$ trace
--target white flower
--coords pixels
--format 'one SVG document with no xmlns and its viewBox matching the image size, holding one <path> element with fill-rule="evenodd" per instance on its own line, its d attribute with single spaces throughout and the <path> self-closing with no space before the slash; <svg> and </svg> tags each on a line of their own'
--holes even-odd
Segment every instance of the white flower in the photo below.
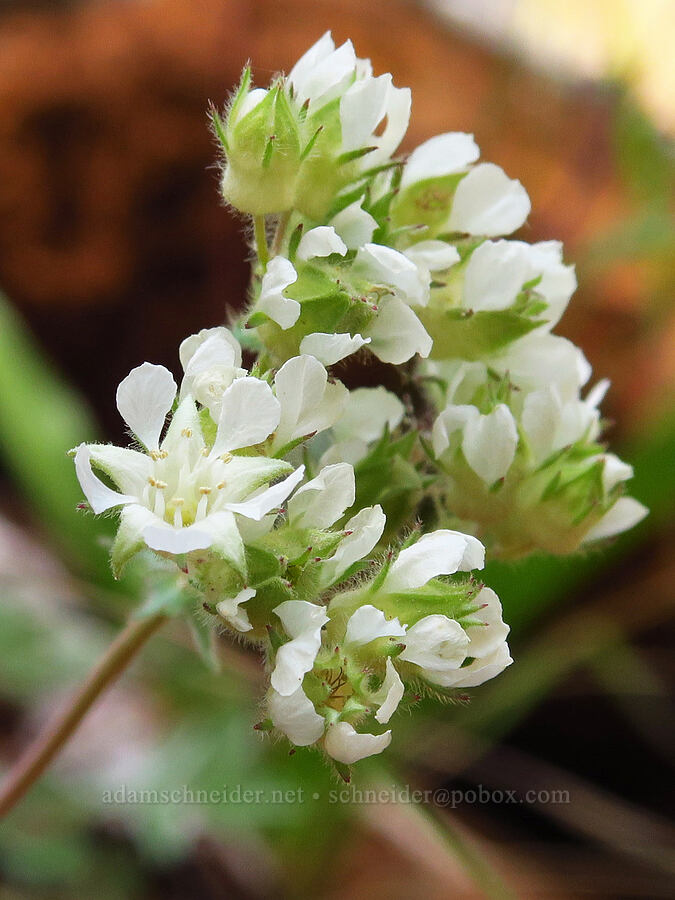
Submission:
<svg viewBox="0 0 675 900">
<path fill-rule="evenodd" d="M 377 227 L 377 221 L 367 212 L 362 207 L 364 196 L 347 206 L 332 219 L 330 223 L 349 249 L 357 249 L 372 241 L 373 234 Z"/>
<path fill-rule="evenodd" d="M 330 32 L 326 32 L 295 64 L 288 76 L 288 81 L 293 87 L 294 95 L 301 106 L 308 98 L 311 104 L 317 108 L 332 100 L 342 92 L 352 80 L 355 72 L 357 60 L 351 41 L 347 41 L 336 49 Z"/>
<path fill-rule="evenodd" d="M 465 171 L 471 163 L 475 162 L 480 157 L 480 151 L 474 140 L 473 135 L 457 132 L 438 135 L 430 139 L 415 149 L 407 160 L 401 180 L 401 191 L 415 183 Z"/>
<path fill-rule="evenodd" d="M 637 500 L 631 497 L 620 497 L 596 524 L 589 530 L 584 539 L 583 544 L 613 537 L 635 526 L 648 514 L 649 510 Z"/>
<path fill-rule="evenodd" d="M 182 399 L 189 394 L 201 404 L 207 408 L 213 420 L 218 421 L 223 394 L 235 378 L 244 377 L 248 373 L 241 366 L 241 347 L 229 330 L 223 327 L 202 330 L 181 342 L 179 354 L 185 375 L 181 384 L 180 397 Z"/>
<path fill-rule="evenodd" d="M 390 658 L 386 659 L 386 672 L 384 681 L 379 691 L 373 699 L 380 704 L 378 710 L 375 714 L 375 718 L 378 723 L 383 724 L 388 723 L 391 717 L 396 710 L 404 694 L 405 689 L 402 681 L 397 671 Z"/>
<path fill-rule="evenodd" d="M 522 391 L 533 391 L 552 385 L 557 387 L 562 402 L 576 399 L 580 388 L 589 380 L 592 370 L 581 349 L 565 338 L 537 330 L 512 343 L 503 351 L 485 360 L 486 364 L 499 374 L 508 374 L 511 381 Z"/>
<path fill-rule="evenodd" d="M 335 582 L 356 562 L 368 555 L 377 544 L 384 530 L 386 518 L 380 506 L 364 508 L 348 521 L 345 526 L 345 536 L 339 544 L 332 557 L 324 561 L 321 568 L 321 583 L 323 587 L 327 587 Z"/>
<path fill-rule="evenodd" d="M 451 230 L 473 235 L 496 236 L 512 233 L 524 223 L 530 211 L 531 207 L 528 195 L 519 181 L 509 178 L 500 167 L 490 163 L 482 163 L 471 169 L 458 185 L 454 196 L 448 224 Z"/>
<path fill-rule="evenodd" d="M 237 456 L 230 452 L 262 442 L 276 428 L 281 410 L 268 385 L 252 377 L 236 379 L 223 393 L 215 441 L 210 450 L 204 441 L 198 409 L 189 395 L 177 407 L 163 441 L 160 436 L 177 389 L 168 369 L 146 363 L 133 370 L 117 389 L 118 409 L 134 434 L 146 446 L 148 453 L 107 445 L 79 445 L 75 455 L 76 472 L 87 499 L 95 514 L 122 505 L 117 551 L 126 559 L 144 544 L 152 549 L 174 555 L 211 547 L 244 571 L 243 545 L 237 526 L 237 515 L 259 520 L 281 504 L 303 477 L 303 466 L 279 483 L 265 489 L 265 485 L 291 469 L 286 463 L 257 456 Z M 113 479 L 122 492 L 114 491 L 93 474 L 92 462 Z"/>
<path fill-rule="evenodd" d="M 302 687 L 298 687 L 293 693 L 286 695 L 280 694 L 272 688 L 269 692 L 267 700 L 267 708 L 273 724 L 288 737 L 291 742 L 297 746 L 307 746 L 313 744 L 323 735 L 325 723 L 324 718 L 316 712 L 313 704 L 303 691 Z"/>
<path fill-rule="evenodd" d="M 412 309 L 401 299 L 394 297 L 383 301 L 378 314 L 364 333 L 371 339 L 370 349 L 381 361 L 399 365 L 418 354 L 425 359 L 429 354 L 433 345 L 432 339 Z"/>
<path fill-rule="evenodd" d="M 457 572 L 483 568 L 485 552 L 481 542 L 469 535 L 454 531 L 442 529 L 422 536 L 415 544 L 402 550 L 389 569 L 381 589 L 383 592 L 396 593 L 421 587 L 431 579 L 439 575 L 450 575 Z"/>
<path fill-rule="evenodd" d="M 328 226 L 319 226 L 308 231 L 302 236 L 297 249 L 296 255 L 299 260 L 306 261 L 312 258 L 329 256 L 333 254 L 345 255 L 348 248 L 336 231 L 334 227 Z"/>
<path fill-rule="evenodd" d="M 275 378 L 275 387 L 276 397 L 281 406 L 279 423 L 273 441 L 274 451 L 301 437 L 325 430 L 333 425 L 340 416 L 347 401 L 348 391 L 342 384 L 329 382 L 326 370 L 322 364 L 312 356 L 304 354 L 287 361 L 278 371 Z"/>
<path fill-rule="evenodd" d="M 297 273 L 291 262 L 283 256 L 276 256 L 268 262 L 265 273 L 262 279 L 260 295 L 255 305 L 255 310 L 263 312 L 285 330 L 293 326 L 300 315 L 301 307 L 299 302 L 284 295 L 283 291 L 297 280 Z"/>
<path fill-rule="evenodd" d="M 349 765 L 369 756 L 380 753 L 388 747 L 391 741 L 391 731 L 387 731 L 383 734 L 377 735 L 366 733 L 357 733 L 353 726 L 346 722 L 338 722 L 328 727 L 324 744 L 325 749 L 329 756 L 341 763 Z"/>
<path fill-rule="evenodd" d="M 358 646 L 367 644 L 376 639 L 384 637 L 403 637 L 406 633 L 406 629 L 402 626 L 397 618 L 387 620 L 382 611 L 371 605 L 365 605 L 358 608 L 350 617 L 348 621 L 344 640 L 346 645 L 353 645 Z"/>
<path fill-rule="evenodd" d="M 321 629 L 328 620 L 324 607 L 300 600 L 290 600 L 282 603 L 274 609 L 291 640 L 281 646 L 277 652 L 275 667 L 271 677 L 272 688 L 283 696 L 290 696 L 301 686 L 305 674 L 313 668 L 315 658 L 321 645 Z"/>
<path fill-rule="evenodd" d="M 394 295 L 408 304 L 425 306 L 429 298 L 429 283 L 428 272 L 421 270 L 415 262 L 405 254 L 386 246 L 369 243 L 358 249 L 353 265 L 353 272 L 374 284 L 392 289 Z"/>
<path fill-rule="evenodd" d="M 458 622 L 444 615 L 434 614 L 421 619 L 408 629 L 405 641 L 405 650 L 399 655 L 399 659 L 420 666 L 425 676 L 437 683 L 449 672 L 458 669 L 466 658 L 469 639 L 465 631 Z"/>
<path fill-rule="evenodd" d="M 300 353 L 313 356 L 325 366 L 333 365 L 371 342 L 371 338 L 363 338 L 360 334 L 352 335 L 348 333 L 342 333 L 332 334 L 316 332 L 308 335 L 303 338 L 300 345 Z"/>
<path fill-rule="evenodd" d="M 246 611 L 238 607 L 256 595 L 256 589 L 245 588 L 234 597 L 221 600 L 216 605 L 216 609 L 219 615 L 223 618 L 236 630 L 240 632 L 246 632 L 251 630 L 253 626 L 251 624 Z"/>
<path fill-rule="evenodd" d="M 353 467 L 345 462 L 323 468 L 316 477 L 299 488 L 288 502 L 288 520 L 294 527 L 326 529 L 341 517 L 347 508 L 353 505 L 355 498 L 355 481 Z"/>
<path fill-rule="evenodd" d="M 487 485 L 491 485 L 506 475 L 514 459 L 518 443 L 518 435 L 516 423 L 512 413 L 505 404 L 500 404 L 489 414 L 481 414 L 476 407 L 469 405 L 451 405 L 444 409 L 434 424 L 432 435 L 432 441 L 435 454 L 438 458 L 451 446 L 453 433 L 460 432 L 462 452 L 468 464 Z"/>
<path fill-rule="evenodd" d="M 542 462 L 556 451 L 584 439 L 590 441 L 596 440 L 600 432 L 600 415 L 597 407 L 609 385 L 609 381 L 603 380 L 591 391 L 585 400 L 577 399 L 563 402 L 555 385 L 528 394 L 524 400 L 521 421 L 535 464 Z M 631 477 L 632 473 L 619 480 L 624 480 Z"/>
</svg>

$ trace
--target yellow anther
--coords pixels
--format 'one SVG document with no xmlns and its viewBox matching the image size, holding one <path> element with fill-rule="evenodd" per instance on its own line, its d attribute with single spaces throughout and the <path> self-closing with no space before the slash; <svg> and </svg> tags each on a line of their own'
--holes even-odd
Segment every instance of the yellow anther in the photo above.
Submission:
<svg viewBox="0 0 675 900">
<path fill-rule="evenodd" d="M 178 497 L 174 497 L 171 502 L 175 506 L 182 506 L 185 502 L 184 498 Z"/>
<path fill-rule="evenodd" d="M 226 481 L 222 481 L 216 485 L 217 489 L 219 490 L 223 489 L 226 485 Z"/>
<path fill-rule="evenodd" d="M 154 485 L 157 489 L 161 490 L 166 488 L 167 487 L 167 483 L 163 481 L 159 480 L 155 480 Z"/>
<path fill-rule="evenodd" d="M 199 489 L 200 494 L 205 495 L 207 495 L 211 493 L 211 488 L 207 486 L 201 486 Z"/>
<path fill-rule="evenodd" d="M 192 430 L 189 428 L 184 428 L 181 433 L 183 437 L 189 438 L 192 437 Z"/>
<path fill-rule="evenodd" d="M 227 452 L 220 456 L 220 458 L 224 463 L 228 463 L 233 459 L 233 455 L 231 453 Z"/>
</svg>

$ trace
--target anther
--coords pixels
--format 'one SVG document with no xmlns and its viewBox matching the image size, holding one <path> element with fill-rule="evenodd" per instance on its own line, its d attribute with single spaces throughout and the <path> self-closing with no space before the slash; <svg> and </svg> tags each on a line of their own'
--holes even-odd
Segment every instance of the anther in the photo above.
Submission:
<svg viewBox="0 0 675 900">
<path fill-rule="evenodd" d="M 188 438 L 192 437 L 192 431 L 191 429 L 186 427 L 182 430 L 181 435 L 184 437 Z"/>
<path fill-rule="evenodd" d="M 220 490 L 221 490 L 226 487 L 226 481 L 222 481 L 216 485 L 217 489 Z"/>
<path fill-rule="evenodd" d="M 203 486 L 199 487 L 199 489 L 200 494 L 207 495 L 211 493 L 211 488 L 207 486 Z"/>
<path fill-rule="evenodd" d="M 231 453 L 227 452 L 220 456 L 220 458 L 224 463 L 228 463 L 233 459 L 233 455 Z"/>
</svg>

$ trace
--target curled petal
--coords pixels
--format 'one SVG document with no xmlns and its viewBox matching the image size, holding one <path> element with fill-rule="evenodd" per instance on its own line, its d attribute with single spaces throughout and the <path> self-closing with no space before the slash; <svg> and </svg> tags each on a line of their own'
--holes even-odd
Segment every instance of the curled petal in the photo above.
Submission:
<svg viewBox="0 0 675 900">
<path fill-rule="evenodd" d="M 283 695 L 272 689 L 268 695 L 267 706 L 270 717 L 275 727 L 285 734 L 295 746 L 308 746 L 320 739 L 324 732 L 325 722 L 322 716 L 317 713 L 312 702 L 303 691 L 302 687 L 298 687 L 291 695 Z"/>
<path fill-rule="evenodd" d="M 484 547 L 475 537 L 450 530 L 438 530 L 421 537 L 415 544 L 402 550 L 398 557 L 391 566 L 381 589 L 393 593 L 419 588 L 437 575 L 450 575 L 454 573 L 484 567 Z"/>
<path fill-rule="evenodd" d="M 375 718 L 378 723 L 383 724 L 388 723 L 391 717 L 396 710 L 404 694 L 404 685 L 395 667 L 390 658 L 386 659 L 386 674 L 382 687 L 374 699 L 381 704 L 378 710 L 375 714 Z"/>
<path fill-rule="evenodd" d="M 344 527 L 346 535 L 338 546 L 333 556 L 322 564 L 321 575 L 323 586 L 328 586 L 334 582 L 356 562 L 368 555 L 378 542 L 384 530 L 386 519 L 381 507 L 377 505 L 362 510 L 349 520 Z"/>
<path fill-rule="evenodd" d="M 469 638 L 462 626 L 456 621 L 439 613 L 425 617 L 409 628 L 406 637 L 404 651 L 399 655 L 399 659 L 419 666 L 429 680 L 437 681 L 438 676 L 459 669 L 467 656 L 469 644 Z"/>
<path fill-rule="evenodd" d="M 356 610 L 350 617 L 347 624 L 345 639 L 345 644 L 354 645 L 363 645 L 382 637 L 403 637 L 406 633 L 405 627 L 401 625 L 398 618 L 388 620 L 382 611 L 371 605 L 364 605 Z"/>
<path fill-rule="evenodd" d="M 215 441 L 210 456 L 217 456 L 226 451 L 234 450 L 257 444 L 265 440 L 278 425 L 281 411 L 279 402 L 274 396 L 270 387 L 267 383 L 252 377 L 236 379 L 223 394 L 220 417 Z"/>
<path fill-rule="evenodd" d="M 223 362 L 225 357 L 230 360 L 230 364 L 240 368 L 242 361 L 241 347 L 230 330 L 222 326 L 215 327 L 203 329 L 183 340 L 179 349 L 179 356 L 183 370 L 186 371 L 190 362 L 196 353 L 205 343 L 213 338 L 219 338 L 221 342 L 228 344 L 231 349 L 231 354 L 221 349 L 222 358 L 218 361 Z"/>
<path fill-rule="evenodd" d="M 275 691 L 284 696 L 292 695 L 301 685 L 304 675 L 312 669 L 316 655 L 321 645 L 321 629 L 328 619 L 324 608 L 306 601 L 290 600 L 281 604 L 274 609 L 291 640 L 281 646 L 277 652 L 275 667 L 271 677 L 271 684 Z"/>
<path fill-rule="evenodd" d="M 137 498 L 131 495 L 121 494 L 113 490 L 103 483 L 93 472 L 91 466 L 91 450 L 89 446 L 82 444 L 77 447 L 74 460 L 77 478 L 87 499 L 94 513 L 99 514 L 109 509 L 125 504 L 138 502 Z"/>
<path fill-rule="evenodd" d="M 326 257 L 334 254 L 345 255 L 348 248 L 334 228 L 330 226 L 320 226 L 307 231 L 302 237 L 298 246 L 296 255 L 299 260 L 305 261 L 317 257 Z"/>
<path fill-rule="evenodd" d="M 506 642 L 502 642 L 493 652 L 484 657 L 475 659 L 467 666 L 448 672 L 425 673 L 428 680 L 445 687 L 465 688 L 477 686 L 493 678 L 500 673 L 513 662 Z"/>
<path fill-rule="evenodd" d="M 391 741 L 391 730 L 379 735 L 375 735 L 367 733 L 357 733 L 352 725 L 346 722 L 339 722 L 328 727 L 324 745 L 325 749 L 329 756 L 341 763 L 349 765 L 369 756 L 380 753 L 388 747 Z"/>
<path fill-rule="evenodd" d="M 648 514 L 649 510 L 643 504 L 631 497 L 620 497 L 589 532 L 585 537 L 583 543 L 587 543 L 615 536 L 635 526 Z"/>
<path fill-rule="evenodd" d="M 355 480 L 353 467 L 345 462 L 324 467 L 316 477 L 298 489 L 288 504 L 289 521 L 296 527 L 326 529 L 339 519 L 348 507 L 353 505 L 355 498 Z"/>
<path fill-rule="evenodd" d="M 284 295 L 283 291 L 297 280 L 297 273 L 291 262 L 284 257 L 278 256 L 269 261 L 261 284 L 261 290 L 255 308 L 263 312 L 279 325 L 284 330 L 292 327 L 300 316 L 301 307 L 299 302 Z"/>
<path fill-rule="evenodd" d="M 225 619 L 234 629 L 240 632 L 245 632 L 250 631 L 253 627 L 250 622 L 246 611 L 238 608 L 244 603 L 256 595 L 256 590 L 251 588 L 245 588 L 234 597 L 222 600 L 216 605 L 216 609 L 219 615 Z"/>
<path fill-rule="evenodd" d="M 358 250 L 352 267 L 356 273 L 376 284 L 391 286 L 398 297 L 409 304 L 426 306 L 429 296 L 429 286 L 428 273 L 424 273 L 408 256 L 390 247 L 369 243 Z"/>
<path fill-rule="evenodd" d="M 520 182 L 509 178 L 500 167 L 490 163 L 482 163 L 473 168 L 460 182 L 456 190 L 448 226 L 452 230 L 474 235 L 497 236 L 513 232 L 524 223 L 531 209 L 529 197 Z"/>
<path fill-rule="evenodd" d="M 304 476 L 305 465 L 301 465 L 284 480 L 264 490 L 256 496 L 243 502 L 226 504 L 226 508 L 231 511 L 247 518 L 259 521 L 274 509 L 279 508 Z"/>
<path fill-rule="evenodd" d="M 325 366 L 332 365 L 355 352 L 365 345 L 370 343 L 371 338 L 363 338 L 359 333 L 353 336 L 348 333 L 342 333 L 332 334 L 315 332 L 304 337 L 301 342 L 300 347 L 301 354 L 313 356 Z"/>
<path fill-rule="evenodd" d="M 166 417 L 172 406 L 177 389 L 173 376 L 165 367 L 145 362 L 132 370 L 118 386 L 116 398 L 120 414 L 131 430 L 147 449 L 158 449 L 159 439 Z"/>
<path fill-rule="evenodd" d="M 483 587 L 476 598 L 476 604 L 481 607 L 472 617 L 478 624 L 474 625 L 466 624 L 466 632 L 470 642 L 467 653 L 470 657 L 482 658 L 492 654 L 506 639 L 510 630 L 508 625 L 503 622 L 501 603 L 496 593 L 488 587 Z"/>
<path fill-rule="evenodd" d="M 413 151 L 408 159 L 402 175 L 401 184 L 402 190 L 414 183 L 463 171 L 480 157 L 480 151 L 474 140 L 473 135 L 457 132 L 438 135 L 428 140 Z"/>
</svg>

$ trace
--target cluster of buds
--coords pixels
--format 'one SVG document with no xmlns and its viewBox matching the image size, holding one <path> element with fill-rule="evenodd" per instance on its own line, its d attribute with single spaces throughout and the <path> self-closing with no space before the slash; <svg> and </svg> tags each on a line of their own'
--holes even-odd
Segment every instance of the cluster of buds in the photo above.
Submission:
<svg viewBox="0 0 675 900">
<path fill-rule="evenodd" d="M 383 750 L 391 741 L 390 721 L 400 704 L 410 705 L 425 691 L 448 699 L 499 674 L 511 662 L 500 600 L 477 578 L 487 548 L 509 559 L 539 549 L 561 554 L 631 527 L 646 511 L 622 492 L 633 470 L 598 444 L 604 382 L 580 397 L 591 371 L 580 350 L 551 332 L 577 286 L 558 242 L 530 244 L 500 238 L 523 225 L 531 206 L 524 188 L 492 163 L 478 163 L 479 151 L 471 135 L 445 134 L 429 140 L 403 161 L 392 158 L 408 126 L 411 92 L 393 86 L 390 74 L 374 77 L 369 61 L 356 58 L 350 41 L 337 48 L 328 33 L 268 89 L 253 88 L 248 68 L 226 113 L 211 112 L 215 131 L 224 152 L 222 193 L 233 208 L 254 218 L 256 248 L 248 310 L 235 328 L 207 328 L 181 343 L 181 389 L 166 368 L 144 362 L 118 386 L 117 405 L 136 441 L 133 448 L 84 443 L 74 451 L 77 474 L 92 511 L 120 510 L 120 525 L 111 555 L 115 576 L 140 551 L 169 562 L 189 585 L 182 614 L 201 617 L 264 652 L 270 679 L 259 729 L 284 734 L 294 745 L 319 747 L 346 778 L 348 765 Z M 356 352 L 398 367 L 403 400 L 381 386 L 346 389 L 330 368 Z M 258 354 L 250 371 L 244 367 L 237 334 Z"/>
</svg>

